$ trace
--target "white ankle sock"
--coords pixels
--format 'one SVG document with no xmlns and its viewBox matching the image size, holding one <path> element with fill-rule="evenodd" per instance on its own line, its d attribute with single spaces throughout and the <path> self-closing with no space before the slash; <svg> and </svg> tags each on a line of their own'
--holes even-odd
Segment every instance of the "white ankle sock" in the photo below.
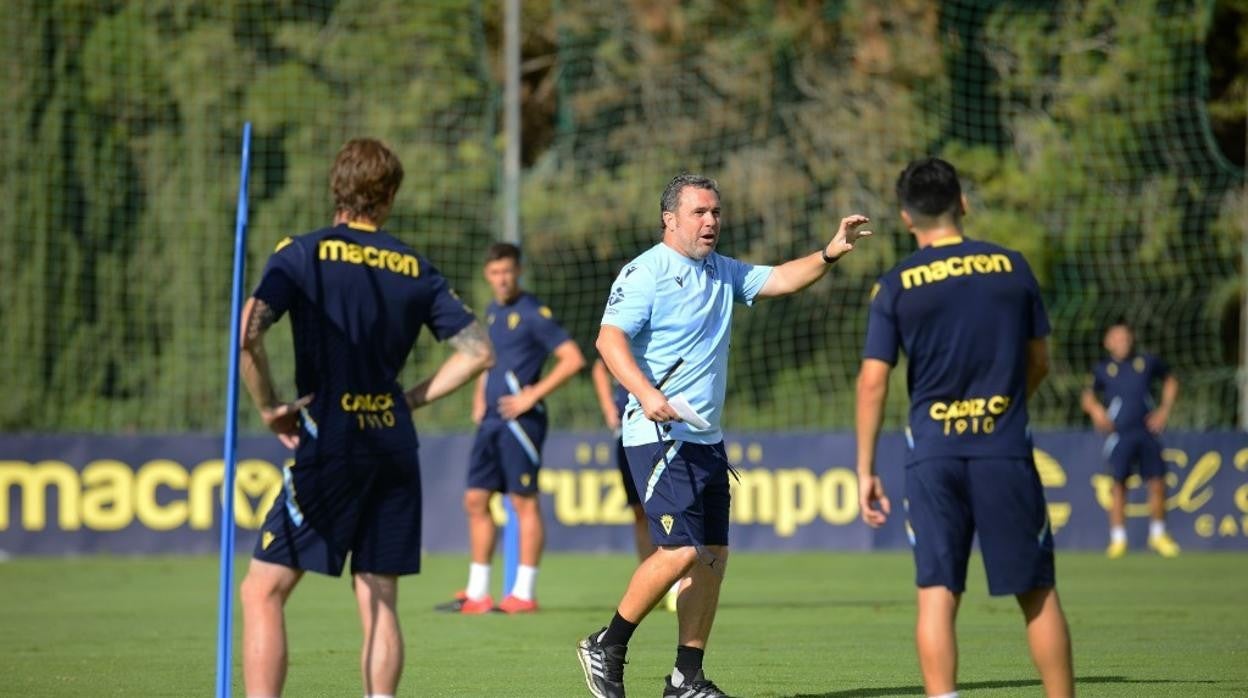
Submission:
<svg viewBox="0 0 1248 698">
<path fill-rule="evenodd" d="M 491 566 L 489 564 L 470 563 L 468 584 L 466 590 L 467 597 L 471 600 L 479 600 L 487 596 L 489 592 L 490 574 Z"/>
<path fill-rule="evenodd" d="M 959 695 L 957 691 L 931 696 L 927 698 L 959 698 Z"/>
<path fill-rule="evenodd" d="M 1110 532 L 1111 543 L 1127 542 L 1126 528 L 1122 526 L 1112 526 Z"/>
<path fill-rule="evenodd" d="M 1159 520 L 1151 520 L 1150 523 L 1150 534 L 1149 532 L 1150 539 L 1159 537 L 1165 535 L 1166 531 L 1166 525 L 1164 519 Z"/>
<path fill-rule="evenodd" d="M 517 568 L 515 582 L 510 594 L 521 600 L 528 601 L 533 600 L 535 591 L 535 582 L 538 571 L 537 567 L 525 565 L 519 565 Z"/>
</svg>

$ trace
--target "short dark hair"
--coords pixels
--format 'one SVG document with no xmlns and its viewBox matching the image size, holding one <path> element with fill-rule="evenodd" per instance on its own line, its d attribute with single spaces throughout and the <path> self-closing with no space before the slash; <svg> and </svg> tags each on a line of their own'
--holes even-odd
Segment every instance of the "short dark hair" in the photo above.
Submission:
<svg viewBox="0 0 1248 698">
<path fill-rule="evenodd" d="M 681 173 L 672 179 L 665 188 L 660 200 L 660 230 L 665 229 L 662 214 L 666 212 L 676 212 L 679 204 L 680 195 L 684 188 L 689 187 L 713 191 L 718 198 L 719 192 L 716 180 L 699 174 Z"/>
<path fill-rule="evenodd" d="M 946 215 L 959 216 L 962 192 L 956 169 L 949 163 L 939 158 L 929 157 L 911 162 L 899 175 L 896 185 L 896 192 L 902 208 L 918 223 L 929 222 Z"/>
<path fill-rule="evenodd" d="M 388 216 L 396 194 L 404 177 L 403 167 L 395 154 L 379 140 L 369 138 L 351 139 L 344 144 L 338 153 L 331 169 L 330 182 L 336 211 L 347 213 L 352 218 L 365 217 L 380 225 Z"/>
<path fill-rule="evenodd" d="M 1107 334 L 1113 327 L 1123 327 L 1134 335 L 1134 327 L 1125 316 L 1117 316 L 1110 319 L 1110 321 L 1106 323 L 1103 329 L 1103 334 Z"/>
<path fill-rule="evenodd" d="M 506 259 L 512 259 L 519 265 L 521 256 L 521 250 L 517 245 L 507 242 L 496 242 L 488 246 L 485 257 L 485 263 Z"/>
</svg>

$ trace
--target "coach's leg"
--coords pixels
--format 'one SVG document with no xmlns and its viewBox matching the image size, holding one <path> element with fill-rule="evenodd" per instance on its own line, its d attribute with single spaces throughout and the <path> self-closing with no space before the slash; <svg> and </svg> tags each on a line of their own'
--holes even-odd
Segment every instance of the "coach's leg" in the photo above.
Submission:
<svg viewBox="0 0 1248 698">
<path fill-rule="evenodd" d="M 266 698 L 279 696 L 282 691 L 287 668 L 287 650 L 284 623 L 284 604 L 302 576 L 302 571 L 252 558 L 246 577 L 241 584 L 240 595 L 243 608 L 243 662 L 246 693 L 250 698 Z"/>
<path fill-rule="evenodd" d="M 354 585 L 363 631 L 363 643 L 361 655 L 361 666 L 365 695 L 395 695 L 402 671 L 404 651 L 403 641 L 397 613 L 398 577 L 369 573 L 356 573 L 354 577 Z"/>
<path fill-rule="evenodd" d="M 719 596 L 728 557 L 728 546 L 706 546 L 707 555 L 693 565 L 679 594 L 677 607 L 679 631 L 679 645 L 705 649 L 717 610 Z"/>
<path fill-rule="evenodd" d="M 694 546 L 659 546 L 652 555 L 640 563 L 633 575 L 618 609 L 619 614 L 625 619 L 635 624 L 640 622 L 654 607 L 675 581 L 683 577 L 697 561 L 697 552 Z"/>
<path fill-rule="evenodd" d="M 1027 636 L 1033 660 L 1041 676 L 1048 698 L 1063 698 L 1074 695 L 1073 664 L 1069 631 L 1056 589 L 1051 587 L 1032 590 L 1016 596 L 1027 623 Z"/>
<path fill-rule="evenodd" d="M 942 586 L 919 587 L 917 601 L 916 644 L 926 692 L 930 697 L 955 692 L 958 657 L 955 624 L 961 596 Z"/>
</svg>

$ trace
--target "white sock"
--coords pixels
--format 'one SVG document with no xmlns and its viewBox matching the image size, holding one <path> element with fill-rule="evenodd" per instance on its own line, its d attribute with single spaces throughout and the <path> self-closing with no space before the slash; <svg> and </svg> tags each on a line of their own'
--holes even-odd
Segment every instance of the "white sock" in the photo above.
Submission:
<svg viewBox="0 0 1248 698">
<path fill-rule="evenodd" d="M 927 698 L 959 698 L 959 695 L 957 691 L 931 696 Z"/>
<path fill-rule="evenodd" d="M 677 668 L 673 668 L 671 675 L 671 682 L 674 687 L 680 687 L 684 685 L 685 677 L 681 671 Z"/>
<path fill-rule="evenodd" d="M 1126 530 L 1124 526 L 1112 526 L 1110 532 L 1111 543 L 1125 543 L 1127 540 Z"/>
<path fill-rule="evenodd" d="M 475 562 L 470 564 L 469 577 L 466 592 L 467 597 L 471 600 L 478 600 L 482 599 L 488 595 L 490 580 L 490 572 L 491 568 L 490 564 L 480 564 Z"/>
<path fill-rule="evenodd" d="M 395 698 L 394 694 L 366 694 L 364 698 Z"/>
<path fill-rule="evenodd" d="M 518 565 L 516 573 L 516 579 L 510 594 L 523 601 L 532 601 L 534 597 L 534 590 L 536 577 L 538 572 L 538 568 L 534 566 L 522 565 Z"/>
<path fill-rule="evenodd" d="M 1157 538 L 1166 534 L 1166 527 L 1164 519 L 1159 520 L 1151 520 L 1150 523 L 1150 534 L 1149 532 L 1150 539 Z"/>
</svg>

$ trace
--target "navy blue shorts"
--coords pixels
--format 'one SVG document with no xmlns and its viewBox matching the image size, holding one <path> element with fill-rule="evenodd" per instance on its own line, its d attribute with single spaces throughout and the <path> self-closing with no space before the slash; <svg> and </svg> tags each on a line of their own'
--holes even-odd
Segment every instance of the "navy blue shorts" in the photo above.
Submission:
<svg viewBox="0 0 1248 698">
<path fill-rule="evenodd" d="M 623 445 L 622 437 L 615 440 L 616 454 L 616 464 L 621 476 L 627 498 L 627 502 L 630 507 L 640 505 L 641 499 L 630 468 L 626 449 Z"/>
<path fill-rule="evenodd" d="M 921 587 L 944 586 L 956 594 L 964 591 L 973 537 L 977 532 L 991 596 L 1015 594 L 1055 586 L 1053 541 L 1043 489 L 1032 459 L 938 458 L 906 465 L 906 500 L 908 524 L 916 566 L 916 586 Z"/>
<path fill-rule="evenodd" d="M 634 483 L 641 495 L 652 541 L 657 546 L 728 545 L 730 501 L 728 463 L 722 442 L 711 445 L 674 441 L 625 447 Z"/>
<path fill-rule="evenodd" d="M 533 494 L 537 492 L 541 450 L 546 436 L 547 419 L 544 415 L 536 416 L 523 415 L 519 419 L 508 421 L 492 418 L 482 421 L 477 431 L 470 456 L 467 480 L 467 488 L 521 494 Z"/>
<path fill-rule="evenodd" d="M 1110 468 L 1113 479 L 1123 483 L 1131 474 L 1136 466 L 1141 477 L 1147 480 L 1164 476 L 1166 471 L 1160 442 L 1150 431 L 1143 430 L 1130 432 L 1115 432 L 1107 437 L 1103 450 L 1104 456 Z"/>
<path fill-rule="evenodd" d="M 295 465 L 283 469 L 283 487 L 266 516 L 254 553 L 256 559 L 297 569 L 339 576 L 350 553 L 352 573 L 364 572 L 391 575 L 415 574 L 421 570 L 421 480 L 416 448 L 409 453 L 353 458 L 296 459 Z"/>
</svg>

